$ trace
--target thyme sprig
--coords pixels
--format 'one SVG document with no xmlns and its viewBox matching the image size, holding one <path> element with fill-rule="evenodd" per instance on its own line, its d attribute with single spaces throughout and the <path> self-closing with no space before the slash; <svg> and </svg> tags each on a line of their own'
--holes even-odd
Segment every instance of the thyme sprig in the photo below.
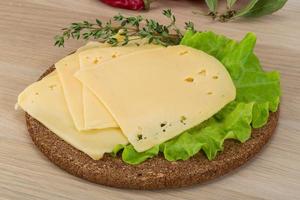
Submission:
<svg viewBox="0 0 300 200">
<path fill-rule="evenodd" d="M 92 23 L 87 21 L 71 23 L 69 27 L 62 29 L 62 34 L 55 36 L 55 46 L 64 46 L 66 40 L 70 39 L 70 38 L 78 40 L 81 39 L 88 40 L 92 39 L 101 42 L 106 42 L 112 45 L 112 46 L 125 45 L 132 41 L 142 39 L 146 39 L 148 43 L 159 44 L 165 46 L 178 44 L 183 36 L 183 34 L 176 24 L 176 18 L 170 9 L 166 9 L 168 10 L 163 10 L 162 14 L 169 20 L 169 24 L 162 24 L 152 19 L 148 19 L 141 16 L 125 16 L 121 14 L 114 16 L 106 22 L 102 22 L 101 20 L 97 19 Z M 185 30 L 195 31 L 194 24 L 190 21 L 185 23 Z M 121 40 L 117 39 L 121 37 Z"/>
</svg>

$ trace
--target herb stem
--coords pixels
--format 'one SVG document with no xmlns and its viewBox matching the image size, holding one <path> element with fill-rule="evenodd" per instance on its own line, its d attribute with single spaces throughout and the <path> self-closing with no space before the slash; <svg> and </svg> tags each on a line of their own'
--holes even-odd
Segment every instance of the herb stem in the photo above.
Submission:
<svg viewBox="0 0 300 200">
<path fill-rule="evenodd" d="M 168 10 L 163 10 L 163 15 L 171 21 L 166 25 L 160 23 L 152 19 L 146 19 L 141 16 L 131 16 L 127 17 L 120 14 L 113 17 L 107 22 L 104 23 L 96 18 L 96 23 L 91 23 L 87 21 L 73 23 L 68 27 L 62 29 L 62 34 L 55 36 L 55 45 L 61 47 L 59 46 L 64 46 L 65 41 L 71 38 L 79 40 L 81 38 L 87 40 L 91 39 L 96 40 L 100 42 L 107 42 L 113 46 L 122 45 L 126 45 L 130 40 L 146 39 L 150 43 L 158 44 L 166 46 L 179 44 L 180 41 L 183 36 L 183 34 L 177 26 L 176 23 L 176 18 L 169 8 Z M 195 31 L 193 22 L 187 22 L 185 28 L 186 30 L 190 30 Z M 124 36 L 122 42 L 115 37 L 119 35 Z M 133 38 L 130 37 L 137 37 Z"/>
</svg>

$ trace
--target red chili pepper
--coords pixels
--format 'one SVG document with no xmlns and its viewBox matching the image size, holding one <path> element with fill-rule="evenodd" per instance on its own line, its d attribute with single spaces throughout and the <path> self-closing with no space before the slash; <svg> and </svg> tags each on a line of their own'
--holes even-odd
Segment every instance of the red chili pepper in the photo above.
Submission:
<svg viewBox="0 0 300 200">
<path fill-rule="evenodd" d="M 102 2 L 111 6 L 125 9 L 136 10 L 148 10 L 150 6 L 150 0 L 101 0 Z"/>
</svg>

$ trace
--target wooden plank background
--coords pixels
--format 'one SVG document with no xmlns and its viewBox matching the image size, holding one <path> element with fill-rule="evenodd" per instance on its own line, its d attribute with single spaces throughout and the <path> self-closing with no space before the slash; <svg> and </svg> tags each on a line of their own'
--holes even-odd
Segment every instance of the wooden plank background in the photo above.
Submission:
<svg viewBox="0 0 300 200">
<path fill-rule="evenodd" d="M 14 110 L 14 105 L 18 94 L 28 85 L 37 79 L 42 72 L 60 58 L 79 47 L 83 42 L 68 41 L 65 48 L 58 48 L 53 46 L 53 36 L 57 34 L 62 27 L 72 22 L 80 20 L 93 20 L 97 17 L 104 20 L 120 12 L 130 14 L 135 12 L 109 8 L 95 0 L 11 0 L 7 1 L 1 0 L 0 5 L 0 168 L 0 199 L 23 199 L 54 199 L 58 200 L 73 199 L 108 199 L 112 200 L 127 199 L 140 199 L 144 200 L 155 199 L 204 199 L 208 200 L 227 199 L 300 199 L 300 124 L 300 23 L 300 2 L 296 0 L 290 0 L 282 10 L 273 15 L 253 20 L 240 20 L 228 23 L 213 22 L 208 18 L 191 14 L 196 10 L 203 10 L 204 4 L 198 1 L 179 1 L 161 0 L 154 3 L 152 11 L 141 14 L 164 21 L 160 14 L 163 8 L 172 8 L 175 13 L 181 28 L 184 21 L 192 20 L 200 30 L 212 30 L 239 40 L 249 31 L 255 32 L 258 37 L 257 46 L 255 50 L 266 70 L 279 70 L 281 75 L 283 95 L 281 103 L 281 113 L 279 126 L 272 140 L 258 156 L 243 167 L 224 177 L 203 185 L 179 189 L 155 191 L 144 191 L 122 190 L 96 185 L 72 176 L 59 169 L 47 160 L 35 147 L 29 137 L 25 126 L 23 112 Z"/>
</svg>

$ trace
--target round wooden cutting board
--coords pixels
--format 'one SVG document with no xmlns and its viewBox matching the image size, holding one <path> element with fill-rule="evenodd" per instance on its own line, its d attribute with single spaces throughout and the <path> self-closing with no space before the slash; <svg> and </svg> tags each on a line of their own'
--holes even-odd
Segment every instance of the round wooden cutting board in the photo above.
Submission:
<svg viewBox="0 0 300 200">
<path fill-rule="evenodd" d="M 170 162 L 164 159 L 163 155 L 157 156 L 138 165 L 130 165 L 123 162 L 120 156 L 114 157 L 107 154 L 101 159 L 97 161 L 94 160 L 84 153 L 76 149 L 62 140 L 38 121 L 26 113 L 26 121 L 29 133 L 34 143 L 50 161 L 69 173 L 92 182 L 104 185 L 121 188 L 140 189 L 158 189 L 182 187 L 200 183 L 217 178 L 237 168 L 244 164 L 251 158 L 259 152 L 272 136 L 277 124 L 279 115 L 279 111 L 271 113 L 268 122 L 264 127 L 257 129 L 253 129 L 251 139 L 244 143 L 242 143 L 232 140 L 226 140 L 224 143 L 224 151 L 220 153 L 214 161 L 209 161 L 201 151 L 193 157 L 186 161 L 182 161 Z M 50 67 L 41 77 L 41 78 L 53 71 L 55 67 Z"/>
</svg>

